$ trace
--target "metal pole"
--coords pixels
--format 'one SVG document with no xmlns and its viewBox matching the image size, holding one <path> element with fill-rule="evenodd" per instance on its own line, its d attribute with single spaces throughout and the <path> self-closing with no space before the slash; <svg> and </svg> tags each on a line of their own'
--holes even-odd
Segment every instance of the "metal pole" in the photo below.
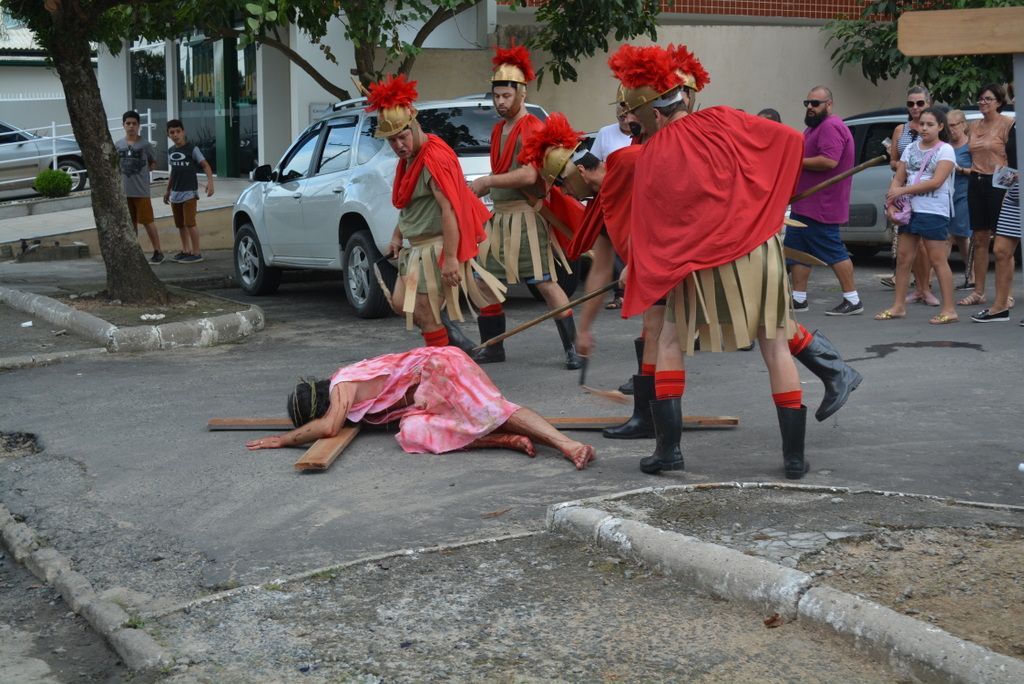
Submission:
<svg viewBox="0 0 1024 684">
<path fill-rule="evenodd" d="M 151 108 L 147 108 L 146 112 L 147 128 L 147 140 L 151 145 L 153 142 L 153 127 L 152 119 Z"/>
<path fill-rule="evenodd" d="M 56 126 L 55 121 L 51 121 L 51 142 L 52 162 L 52 166 L 55 171 L 58 167 L 57 160 L 56 131 Z"/>
</svg>

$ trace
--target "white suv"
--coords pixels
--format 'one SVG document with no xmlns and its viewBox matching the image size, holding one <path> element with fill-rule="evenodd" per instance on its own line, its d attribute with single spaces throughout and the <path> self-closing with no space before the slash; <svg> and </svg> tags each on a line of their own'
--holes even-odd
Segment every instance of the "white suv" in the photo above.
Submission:
<svg viewBox="0 0 1024 684">
<path fill-rule="evenodd" d="M 377 261 L 387 281 L 392 284 L 396 269 L 380 256 L 390 240 L 399 216 L 391 201 L 393 179 L 398 160 L 384 140 L 373 137 L 378 117 L 364 112 L 365 99 L 336 103 L 331 113 L 311 125 L 299 135 L 274 169 L 265 164 L 252 172 L 254 183 L 239 196 L 233 211 L 235 273 L 242 289 L 252 295 L 272 294 L 279 287 L 282 268 L 344 271 L 347 298 L 360 317 L 371 318 L 391 314 L 387 293 L 382 292 L 372 272 Z M 426 132 L 440 136 L 456 151 L 468 180 L 490 173 L 489 136 L 498 117 L 487 97 L 474 96 L 455 100 L 417 103 L 419 121 Z M 537 105 L 526 105 L 531 112 L 543 120 L 547 114 Z"/>
</svg>

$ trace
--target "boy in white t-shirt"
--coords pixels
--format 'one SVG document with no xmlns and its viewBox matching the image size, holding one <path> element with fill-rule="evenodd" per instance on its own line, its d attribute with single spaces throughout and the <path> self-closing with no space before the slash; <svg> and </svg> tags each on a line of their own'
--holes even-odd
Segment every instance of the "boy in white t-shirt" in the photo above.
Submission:
<svg viewBox="0 0 1024 684">
<path fill-rule="evenodd" d="M 924 109 L 919 120 L 920 138 L 906 148 L 898 164 L 897 171 L 887 194 L 887 212 L 892 220 L 892 202 L 905 194 L 911 202 L 911 217 L 908 225 L 900 226 L 895 284 L 895 301 L 891 307 L 875 315 L 876 320 L 889 320 L 906 317 L 906 298 L 914 257 L 922 240 L 940 286 L 941 294 L 941 310 L 929 320 L 930 324 L 946 324 L 958 321 L 953 298 L 952 274 L 949 266 L 946 246 L 953 206 L 952 200 L 954 189 L 952 172 L 955 165 L 955 152 L 949 144 L 945 113 L 937 108 Z"/>
</svg>

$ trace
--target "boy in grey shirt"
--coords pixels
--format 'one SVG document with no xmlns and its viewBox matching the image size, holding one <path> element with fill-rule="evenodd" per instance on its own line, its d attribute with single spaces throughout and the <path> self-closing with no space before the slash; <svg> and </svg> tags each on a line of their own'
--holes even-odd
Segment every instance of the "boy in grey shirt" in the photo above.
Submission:
<svg viewBox="0 0 1024 684">
<path fill-rule="evenodd" d="M 151 143 L 140 137 L 140 116 L 137 111 L 129 110 L 122 115 L 122 122 L 125 132 L 125 137 L 115 143 L 132 225 L 137 235 L 139 223 L 144 225 L 153 249 L 153 256 L 148 260 L 152 264 L 161 264 L 164 260 L 150 196 L 150 173 L 156 166 L 154 149 Z"/>
<path fill-rule="evenodd" d="M 168 164 L 170 173 L 163 201 L 171 205 L 175 223 L 182 241 L 182 251 L 172 257 L 173 261 L 180 263 L 195 263 L 203 260 L 200 249 L 196 218 L 198 195 L 198 185 L 197 172 L 201 169 L 207 176 L 206 194 L 208 198 L 214 194 L 214 181 L 211 167 L 198 147 L 188 142 L 182 121 L 173 119 L 167 122 L 167 133 L 175 145 L 168 150 Z"/>
</svg>

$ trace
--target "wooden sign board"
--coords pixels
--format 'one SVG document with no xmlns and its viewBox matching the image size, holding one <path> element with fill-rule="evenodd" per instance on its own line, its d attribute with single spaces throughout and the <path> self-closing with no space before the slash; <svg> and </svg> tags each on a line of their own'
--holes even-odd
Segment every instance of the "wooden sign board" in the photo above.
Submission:
<svg viewBox="0 0 1024 684">
<path fill-rule="evenodd" d="M 960 10 L 914 11 L 902 13 L 898 21 L 898 49 L 907 56 L 935 56 L 1024 53 L 1024 6 Z"/>
</svg>

